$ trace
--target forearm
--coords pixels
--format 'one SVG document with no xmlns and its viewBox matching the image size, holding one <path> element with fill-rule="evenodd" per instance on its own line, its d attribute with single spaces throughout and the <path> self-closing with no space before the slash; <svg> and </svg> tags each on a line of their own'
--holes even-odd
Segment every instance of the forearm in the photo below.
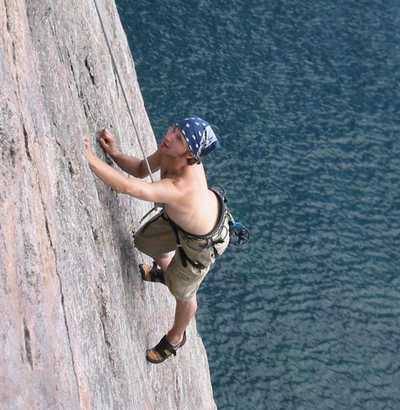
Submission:
<svg viewBox="0 0 400 410">
<path fill-rule="evenodd" d="M 125 193 L 127 189 L 128 179 L 113 168 L 97 157 L 93 156 L 89 161 L 90 168 L 104 183 L 112 188 L 118 192 Z"/>
<path fill-rule="evenodd" d="M 119 153 L 111 156 L 112 158 L 122 170 L 136 177 L 141 178 L 142 176 L 141 164 L 141 160 L 135 157 L 124 154 L 120 152 Z"/>
<path fill-rule="evenodd" d="M 149 183 L 135 177 L 129 178 L 123 175 L 111 166 L 106 163 L 96 156 L 91 149 L 89 138 L 85 137 L 85 155 L 91 169 L 104 183 L 118 192 L 126 194 L 145 201 L 161 203 L 180 203 L 186 194 L 182 189 L 178 189 L 174 181 L 169 178 L 165 178 L 160 181 Z M 158 153 L 154 153 L 153 158 L 157 157 Z"/>
</svg>

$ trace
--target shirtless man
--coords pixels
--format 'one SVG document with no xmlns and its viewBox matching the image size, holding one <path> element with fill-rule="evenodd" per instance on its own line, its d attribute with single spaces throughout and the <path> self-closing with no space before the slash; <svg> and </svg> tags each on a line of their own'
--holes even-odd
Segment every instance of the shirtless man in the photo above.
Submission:
<svg viewBox="0 0 400 410">
<path fill-rule="evenodd" d="M 197 310 L 196 292 L 205 276 L 214 262 L 216 257 L 224 252 L 229 242 L 229 217 L 219 196 L 208 188 L 207 181 L 201 158 L 214 150 L 217 144 L 217 139 L 210 125 L 199 117 L 190 117 L 181 120 L 170 127 L 156 152 L 147 158 L 152 173 L 160 170 L 162 180 L 151 183 L 140 180 L 149 174 L 145 161 L 120 152 L 112 135 L 106 129 L 101 132 L 99 140 L 105 152 L 117 163 L 119 167 L 135 178 L 127 178 L 98 158 L 92 150 L 89 140 L 85 137 L 85 154 L 92 171 L 108 185 L 118 192 L 130 195 L 136 198 L 164 205 L 162 211 L 148 221 L 135 235 L 135 247 L 153 258 L 155 262 L 153 266 L 140 266 L 143 280 L 165 283 L 176 300 L 175 318 L 173 326 L 154 348 L 147 350 L 146 359 L 153 363 L 160 363 L 170 356 L 175 355 L 178 348 L 182 347 L 186 340 L 186 329 Z"/>
</svg>

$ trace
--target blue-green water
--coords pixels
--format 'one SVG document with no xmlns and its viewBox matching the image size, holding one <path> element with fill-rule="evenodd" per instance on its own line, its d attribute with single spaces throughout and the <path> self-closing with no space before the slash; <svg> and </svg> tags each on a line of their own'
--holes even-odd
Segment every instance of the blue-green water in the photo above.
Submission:
<svg viewBox="0 0 400 410">
<path fill-rule="evenodd" d="M 156 133 L 160 138 L 170 120 L 183 115 L 198 114 L 218 127 L 223 148 L 206 162 L 210 183 L 224 186 L 230 195 L 230 204 L 239 218 L 251 228 L 252 242 L 240 251 L 229 251 L 221 258 L 199 292 L 198 327 L 207 349 L 215 398 L 219 409 L 400 409 L 400 403 L 400 117 L 400 2 L 396 0 L 358 0 L 192 1 L 117 0 L 118 6 L 131 46 L 146 106 Z"/>
</svg>

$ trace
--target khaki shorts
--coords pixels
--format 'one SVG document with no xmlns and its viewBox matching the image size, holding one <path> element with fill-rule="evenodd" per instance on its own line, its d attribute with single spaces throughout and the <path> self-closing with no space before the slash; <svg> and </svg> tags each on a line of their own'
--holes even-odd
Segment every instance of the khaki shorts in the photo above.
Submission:
<svg viewBox="0 0 400 410">
<path fill-rule="evenodd" d="M 211 238 L 214 240 L 221 240 L 221 242 L 210 247 L 205 247 L 207 243 L 207 239 L 197 239 L 179 230 L 179 236 L 182 247 L 187 256 L 194 264 L 188 261 L 185 267 L 183 263 L 180 252 L 176 252 L 167 270 L 164 274 L 167 286 L 172 294 L 176 298 L 180 300 L 185 300 L 189 299 L 195 295 L 202 281 L 215 261 L 216 257 L 222 254 L 229 244 L 229 220 L 228 215 L 224 215 L 221 227 Z M 143 225 L 135 234 L 135 246 L 144 253 L 154 258 L 166 253 L 177 250 L 176 236 L 166 216 L 160 212 Z"/>
</svg>

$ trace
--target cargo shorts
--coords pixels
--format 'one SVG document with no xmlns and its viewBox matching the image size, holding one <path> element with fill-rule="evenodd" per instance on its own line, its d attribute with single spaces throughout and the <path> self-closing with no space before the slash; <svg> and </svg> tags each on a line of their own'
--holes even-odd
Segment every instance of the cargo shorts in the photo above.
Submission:
<svg viewBox="0 0 400 410">
<path fill-rule="evenodd" d="M 176 252 L 167 270 L 164 274 L 166 284 L 174 297 L 179 300 L 187 300 L 191 298 L 195 295 L 206 275 L 215 261 L 216 257 L 222 254 L 226 249 L 229 243 L 229 216 L 225 214 L 217 229 L 211 235 L 197 237 L 179 230 L 178 233 L 182 248 L 189 260 L 186 261 L 186 266 L 179 251 Z M 135 234 L 135 244 L 136 248 L 150 257 L 155 258 L 169 252 L 177 250 L 177 242 L 175 233 L 166 215 L 161 211 L 142 226 Z M 214 246 L 207 246 L 210 240 L 214 242 Z"/>
</svg>

